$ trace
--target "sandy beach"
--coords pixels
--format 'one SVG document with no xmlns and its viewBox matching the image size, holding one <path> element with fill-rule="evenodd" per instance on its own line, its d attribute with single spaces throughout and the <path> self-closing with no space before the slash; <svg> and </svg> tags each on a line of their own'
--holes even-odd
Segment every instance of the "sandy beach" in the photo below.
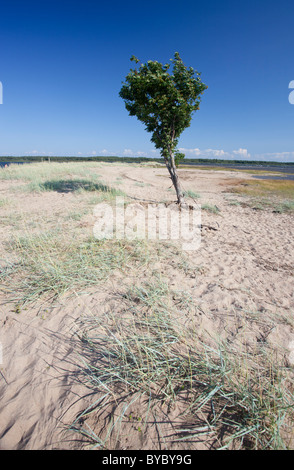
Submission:
<svg viewBox="0 0 294 470">
<path fill-rule="evenodd" d="M 161 286 L 160 301 L 156 298 L 157 311 L 163 308 L 163 286 L 166 286 L 165 313 L 183 330 L 193 331 L 201 344 L 216 350 L 216 343 L 225 345 L 234 357 L 246 356 L 247 363 L 263 354 L 285 372 L 288 390 L 293 393 L 294 349 L 294 298 L 293 281 L 294 249 L 294 211 L 278 211 L 268 205 L 261 208 L 248 203 L 248 195 L 234 190 L 253 180 L 254 176 L 246 172 L 179 168 L 183 188 L 201 206 L 201 242 L 199 250 L 182 253 L 176 243 L 158 242 L 155 251 L 154 244 L 142 243 L 134 249 L 131 243 L 121 243 L 119 257 L 112 245 L 102 252 L 91 245 L 91 256 L 99 256 L 99 263 L 93 267 L 93 279 L 87 280 L 90 259 L 85 240 L 93 237 L 94 216 L 93 210 L 103 192 L 102 186 L 89 190 L 84 183 L 90 175 L 109 187 L 114 188 L 130 202 L 175 201 L 175 195 L 166 169 L 160 166 L 113 164 L 83 164 L 79 191 L 73 183 L 80 178 L 72 163 L 62 174 L 53 173 L 59 164 L 36 164 L 43 187 L 37 188 L 27 169 L 0 169 L 0 274 L 0 340 L 2 348 L 2 362 L 0 366 L 0 449 L 24 450 L 87 449 L 96 442 L 98 448 L 127 450 L 132 449 L 191 450 L 220 448 L 226 444 L 231 431 L 215 425 L 216 420 L 211 419 L 212 402 L 207 399 L 197 411 L 186 410 L 188 387 L 173 393 L 171 402 L 164 398 L 151 406 L 144 380 L 137 391 L 133 386 L 111 388 L 114 378 L 103 388 L 102 379 L 94 385 L 85 372 L 85 355 L 93 354 L 83 337 L 93 330 L 95 347 L 99 354 L 99 338 L 114 331 L 117 317 L 127 324 L 140 314 L 144 320 L 151 307 L 141 302 L 138 292 L 143 292 L 143 286 Z M 72 280 L 68 285 L 60 274 L 60 296 L 54 292 L 56 280 L 51 281 L 50 288 L 41 286 L 38 268 L 46 258 L 61 272 L 63 268 L 55 257 L 64 243 L 64 263 L 68 263 L 67 253 L 84 242 L 83 256 L 89 258 L 78 278 L 71 266 Z M 288 448 L 293 448 L 293 423 L 283 433 Z M 186 344 L 176 343 L 180 355 L 189 349 L 197 341 L 190 337 Z M 105 263 L 111 263 L 95 284 L 95 268 Z M 38 236 L 47 237 L 38 251 L 40 258 L 36 264 L 36 240 Z M 97 355 L 94 364 L 98 370 L 106 360 Z M 79 416 L 90 406 L 91 415 Z M 112 394 L 107 404 L 102 393 Z M 122 337 L 123 331 L 117 326 L 118 337 Z M 97 325 L 97 335 L 94 330 L 94 318 Z M 4 172 L 12 172 L 10 177 L 4 176 Z"/>
</svg>

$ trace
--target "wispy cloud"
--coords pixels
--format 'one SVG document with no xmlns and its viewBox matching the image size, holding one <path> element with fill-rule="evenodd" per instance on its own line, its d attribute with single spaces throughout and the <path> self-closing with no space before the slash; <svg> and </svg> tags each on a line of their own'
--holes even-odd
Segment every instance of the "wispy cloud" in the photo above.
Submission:
<svg viewBox="0 0 294 470">
<path fill-rule="evenodd" d="M 134 154 L 133 150 L 128 148 L 126 149 L 124 149 L 123 154 L 123 156 L 133 156 Z"/>
<path fill-rule="evenodd" d="M 143 151 L 133 151 L 132 149 L 126 148 L 128 149 L 124 149 L 122 156 L 135 157 L 146 157 L 149 155 L 145 152 Z"/>
<path fill-rule="evenodd" d="M 209 158 L 232 159 L 250 159 L 251 155 L 249 154 L 247 149 L 240 148 L 237 150 L 233 150 L 232 152 L 228 152 L 222 149 L 212 149 L 210 148 L 202 150 L 198 148 L 179 148 L 179 151 L 183 153 L 188 157 L 193 158 Z"/>
<path fill-rule="evenodd" d="M 112 153 L 108 151 L 108 150 L 104 148 L 105 149 L 103 149 L 99 152 L 100 154 L 105 156 L 106 155 L 112 155 Z"/>
<path fill-rule="evenodd" d="M 263 153 L 251 155 L 246 148 L 241 148 L 229 152 L 222 149 L 204 149 L 202 150 L 198 148 L 179 148 L 179 151 L 183 152 L 189 158 L 216 158 L 230 160 L 248 160 L 252 161 L 256 160 L 263 161 L 274 161 L 283 163 L 284 162 L 294 162 L 294 151 L 282 152 Z"/>
<path fill-rule="evenodd" d="M 207 148 L 209 149 L 191 148 L 186 148 L 182 147 L 178 149 L 178 150 L 186 155 L 187 158 L 207 158 L 230 159 L 240 159 L 244 160 L 251 159 L 251 155 L 247 149 L 240 148 L 231 152 L 229 152 L 223 149 L 215 149 Z M 125 148 L 121 156 L 131 156 L 129 157 L 142 156 L 147 157 L 151 155 L 154 157 L 160 157 L 160 153 L 158 149 L 153 149 L 148 153 L 141 151 L 135 151 L 129 148 Z"/>
<path fill-rule="evenodd" d="M 54 155 L 53 152 L 48 152 L 36 150 L 32 150 L 32 151 L 25 152 L 25 155 L 28 156 L 52 156 Z"/>
<path fill-rule="evenodd" d="M 36 155 L 40 155 L 41 153 L 41 152 L 37 150 L 33 150 L 33 151 L 26 152 L 25 154 L 28 155 L 34 155 L 32 156 Z"/>
<path fill-rule="evenodd" d="M 90 152 L 84 155 L 94 156 L 92 157 L 99 156 L 111 156 L 118 155 L 114 152 L 109 150 L 105 148 L 101 150 L 93 150 Z M 80 151 L 79 154 L 81 154 Z"/>
<path fill-rule="evenodd" d="M 200 158 L 232 160 L 248 160 L 252 161 L 256 160 L 263 161 L 274 161 L 283 163 L 290 162 L 294 162 L 294 151 L 280 152 L 262 153 L 251 155 L 246 148 L 240 148 L 229 152 L 223 149 L 213 149 L 209 148 L 205 149 L 193 148 L 188 148 L 181 147 L 178 150 L 186 155 L 186 158 Z M 76 156 L 107 156 L 111 155 L 133 157 L 160 157 L 160 153 L 158 149 L 153 149 L 148 152 L 139 150 L 137 151 L 130 148 L 126 148 L 121 152 L 114 152 L 105 148 L 101 150 L 94 150 L 87 152 L 77 152 Z M 24 155 L 31 156 L 52 156 L 56 154 L 52 152 L 46 152 L 35 149 L 24 153 Z M 70 156 L 75 154 L 71 153 Z"/>
<path fill-rule="evenodd" d="M 238 148 L 240 149 L 238 150 L 234 150 L 233 153 L 235 155 L 238 157 L 242 157 L 242 159 L 250 159 L 251 157 L 252 156 L 248 153 L 247 149 Z"/>
</svg>

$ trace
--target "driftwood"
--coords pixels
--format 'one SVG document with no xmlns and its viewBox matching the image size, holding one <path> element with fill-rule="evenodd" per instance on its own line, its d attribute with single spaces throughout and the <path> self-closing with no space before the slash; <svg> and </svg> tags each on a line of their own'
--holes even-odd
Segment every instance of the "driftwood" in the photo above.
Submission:
<svg viewBox="0 0 294 470">
<path fill-rule="evenodd" d="M 201 224 L 201 228 L 206 228 L 210 230 L 218 231 L 218 228 L 213 227 L 209 225 L 203 224 Z"/>
</svg>

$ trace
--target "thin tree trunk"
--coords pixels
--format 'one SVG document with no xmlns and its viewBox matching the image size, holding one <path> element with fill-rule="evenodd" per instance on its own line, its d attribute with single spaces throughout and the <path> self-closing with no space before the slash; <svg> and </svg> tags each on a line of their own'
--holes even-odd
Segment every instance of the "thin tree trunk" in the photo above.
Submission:
<svg viewBox="0 0 294 470">
<path fill-rule="evenodd" d="M 170 160 L 165 158 L 165 162 L 167 167 L 170 174 L 171 179 L 176 191 L 178 204 L 181 205 L 184 203 L 184 196 L 183 192 L 181 188 L 180 181 L 178 176 L 176 167 L 175 165 L 174 156 L 172 152 L 169 152 L 170 156 Z"/>
</svg>

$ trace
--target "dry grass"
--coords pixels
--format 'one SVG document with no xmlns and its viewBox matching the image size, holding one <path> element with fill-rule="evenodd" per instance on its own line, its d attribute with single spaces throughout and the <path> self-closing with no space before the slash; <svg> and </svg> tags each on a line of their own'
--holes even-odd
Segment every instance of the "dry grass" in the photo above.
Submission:
<svg viewBox="0 0 294 470">
<path fill-rule="evenodd" d="M 118 269 L 122 271 L 131 260 L 133 264 L 137 262 L 143 264 L 147 262 L 148 252 L 145 248 L 144 241 L 130 244 L 119 240 L 113 240 L 99 241 L 94 238 L 80 240 L 73 236 L 66 235 L 57 230 L 24 237 L 15 237 L 15 241 L 9 244 L 9 250 L 14 254 L 15 262 L 7 261 L 0 271 L 0 275 L 2 279 L 2 289 L 9 294 L 10 301 L 16 302 L 20 306 L 28 303 L 53 299 L 68 293 L 85 291 L 98 286 L 109 277 L 114 270 Z"/>
<path fill-rule="evenodd" d="M 179 407 L 182 417 L 182 424 L 172 438 L 161 436 L 166 446 L 186 440 L 190 444 L 206 434 L 208 441 L 213 437 L 214 448 L 231 449 L 287 449 L 287 440 L 283 438 L 283 433 L 288 432 L 287 423 L 292 417 L 293 397 L 285 386 L 286 379 L 274 355 L 263 344 L 254 352 L 245 349 L 237 352 L 221 341 L 213 346 L 205 343 L 199 336 L 193 323 L 185 324 L 183 320 L 193 307 L 192 301 L 187 301 L 187 293 L 170 289 L 166 282 L 155 276 L 150 281 L 132 288 L 124 294 L 124 311 L 108 313 L 101 317 L 94 316 L 83 319 L 80 339 L 83 343 L 82 370 L 85 378 L 91 389 L 99 393 L 99 416 L 111 408 L 112 419 L 103 418 L 111 423 L 106 432 L 103 428 L 92 430 L 85 425 L 80 428 L 77 424 L 81 418 L 97 411 L 97 402 L 79 417 L 71 429 L 87 436 L 95 448 L 112 448 L 121 444 L 122 434 L 128 433 L 128 421 L 125 416 L 130 413 L 132 403 L 137 400 L 144 404 L 140 409 L 143 437 L 148 425 L 161 408 Z M 119 407 L 119 396 L 126 396 L 123 408 Z"/>
<path fill-rule="evenodd" d="M 259 169 L 233 168 L 228 167 L 219 165 L 220 166 L 198 165 L 181 165 L 180 164 L 179 169 L 193 169 L 211 171 L 219 171 L 238 172 L 245 173 L 253 175 L 266 176 L 275 175 L 280 176 L 284 176 L 287 175 L 283 172 L 275 171 L 273 170 Z"/>
<path fill-rule="evenodd" d="M 238 201 L 245 205 L 255 209 L 264 210 L 266 209 L 281 213 L 294 211 L 294 181 L 290 180 L 275 180 L 268 179 L 264 180 L 244 180 L 239 181 L 231 188 L 231 192 L 243 196 L 243 201 Z"/>
<path fill-rule="evenodd" d="M 275 180 L 268 179 L 264 180 L 246 180 L 239 182 L 238 188 L 235 186 L 232 191 L 239 194 L 243 194 L 251 196 L 265 197 L 269 196 L 273 197 L 277 197 L 285 199 L 294 199 L 294 181 L 290 180 Z"/>
</svg>

